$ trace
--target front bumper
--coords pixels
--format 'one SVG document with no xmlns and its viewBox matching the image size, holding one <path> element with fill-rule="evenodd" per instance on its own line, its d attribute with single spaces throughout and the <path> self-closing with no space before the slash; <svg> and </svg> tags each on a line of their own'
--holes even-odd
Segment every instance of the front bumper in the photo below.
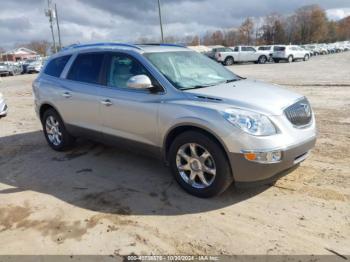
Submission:
<svg viewBox="0 0 350 262">
<path fill-rule="evenodd" d="M 237 186 L 244 184 L 254 182 L 262 182 L 269 181 L 273 180 L 273 178 L 277 179 L 287 171 L 291 169 L 307 158 L 309 152 L 314 146 L 316 141 L 316 137 L 312 137 L 312 138 L 295 145 L 280 149 L 282 152 L 282 158 L 280 162 L 267 164 L 254 162 L 247 160 L 242 153 L 230 153 L 229 158 L 231 165 L 235 182 Z"/>
</svg>

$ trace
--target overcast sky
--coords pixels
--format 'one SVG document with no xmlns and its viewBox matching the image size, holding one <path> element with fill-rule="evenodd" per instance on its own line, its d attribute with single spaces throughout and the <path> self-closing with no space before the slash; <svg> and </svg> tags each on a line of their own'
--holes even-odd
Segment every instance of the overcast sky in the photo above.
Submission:
<svg viewBox="0 0 350 262">
<path fill-rule="evenodd" d="M 109 41 L 132 42 L 141 37 L 149 37 L 156 38 L 160 36 L 158 18 L 157 0 L 53 0 L 57 5 L 59 14 L 62 40 L 64 45 L 78 42 Z M 213 30 L 219 28 L 228 28 L 238 26 L 246 16 L 260 17 L 273 12 L 278 12 L 282 14 L 289 14 L 302 5 L 317 4 L 326 9 L 330 19 L 340 19 L 350 14 L 350 0 L 162 0 L 162 5 L 165 35 L 174 35 L 185 36 L 189 34 L 203 34 L 208 30 Z M 16 44 L 37 40 L 45 39 L 51 41 L 51 37 L 48 19 L 43 13 L 47 5 L 47 0 L 0 0 L 0 47 L 11 48 Z"/>
</svg>

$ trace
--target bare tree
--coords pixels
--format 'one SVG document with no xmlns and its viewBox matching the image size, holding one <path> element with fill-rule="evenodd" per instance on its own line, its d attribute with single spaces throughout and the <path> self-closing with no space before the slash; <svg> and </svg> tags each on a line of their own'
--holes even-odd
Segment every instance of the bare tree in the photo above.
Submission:
<svg viewBox="0 0 350 262">
<path fill-rule="evenodd" d="M 241 25 L 239 29 L 240 35 L 240 39 L 241 43 L 249 45 L 250 44 L 251 44 L 252 35 L 254 27 L 254 23 L 252 19 L 249 16 Z"/>
<path fill-rule="evenodd" d="M 18 47 L 25 47 L 34 51 L 43 56 L 47 56 L 47 54 L 51 46 L 51 45 L 48 41 L 44 40 L 35 40 L 28 43 L 20 44 L 15 45 Z"/>
</svg>

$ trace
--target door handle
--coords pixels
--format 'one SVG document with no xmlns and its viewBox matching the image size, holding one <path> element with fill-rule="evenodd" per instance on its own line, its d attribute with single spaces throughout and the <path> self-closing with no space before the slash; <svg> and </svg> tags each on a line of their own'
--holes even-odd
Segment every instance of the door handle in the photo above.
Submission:
<svg viewBox="0 0 350 262">
<path fill-rule="evenodd" d="M 70 92 L 65 92 L 61 95 L 66 98 L 70 98 L 72 96 Z"/>
<path fill-rule="evenodd" d="M 101 103 L 106 106 L 111 106 L 113 103 L 108 99 L 104 100 L 102 100 Z"/>
</svg>

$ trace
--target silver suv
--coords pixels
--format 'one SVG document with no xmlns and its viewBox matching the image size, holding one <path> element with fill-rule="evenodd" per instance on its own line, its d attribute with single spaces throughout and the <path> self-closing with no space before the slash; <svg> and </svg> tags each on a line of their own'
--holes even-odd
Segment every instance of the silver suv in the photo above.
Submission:
<svg viewBox="0 0 350 262">
<path fill-rule="evenodd" d="M 237 186 L 270 182 L 285 174 L 306 158 L 316 139 L 315 120 L 308 100 L 303 96 L 273 85 L 253 80 L 244 79 L 203 55 L 181 46 L 160 44 L 156 45 L 134 45 L 109 43 L 72 46 L 51 57 L 33 84 L 37 114 L 40 118 L 47 142 L 55 150 L 61 151 L 69 148 L 77 137 L 86 136 L 102 141 L 117 141 L 119 145 L 136 146 L 142 152 L 151 152 L 162 157 L 169 166 L 176 180 L 187 192 L 200 197 L 210 197 L 225 191 L 233 181 Z"/>
</svg>

